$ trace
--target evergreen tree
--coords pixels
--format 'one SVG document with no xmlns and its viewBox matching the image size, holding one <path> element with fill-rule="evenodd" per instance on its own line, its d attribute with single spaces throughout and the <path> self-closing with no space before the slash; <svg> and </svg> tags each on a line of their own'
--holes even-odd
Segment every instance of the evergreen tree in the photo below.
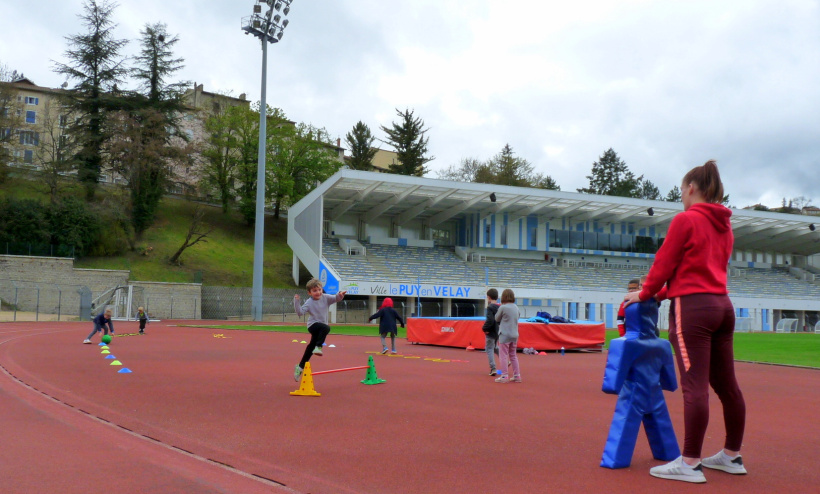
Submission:
<svg viewBox="0 0 820 494">
<path fill-rule="evenodd" d="M 424 136 L 428 130 L 424 128 L 424 122 L 418 117 L 414 118 L 414 112 L 408 109 L 403 112 L 396 108 L 396 113 L 401 119 L 400 123 L 393 123 L 391 128 L 380 126 L 381 130 L 387 134 L 386 143 L 394 147 L 398 156 L 398 163 L 390 165 L 389 169 L 391 173 L 414 176 L 423 176 L 427 171 L 425 164 L 433 160 L 435 158 L 426 156 L 429 138 Z"/>
<path fill-rule="evenodd" d="M 106 124 L 111 113 L 122 108 L 122 101 L 112 92 L 127 72 L 119 52 L 128 41 L 115 39 L 113 35 L 114 24 L 111 19 L 116 5 L 107 1 L 86 0 L 83 5 L 84 13 L 79 16 L 88 32 L 67 37 L 69 48 L 65 53 L 68 64 L 55 63 L 55 70 L 76 82 L 75 86 L 67 91 L 67 102 L 78 119 L 71 123 L 67 131 L 75 141 L 78 150 L 75 157 L 78 163 L 78 179 L 85 185 L 87 198 L 93 198 L 104 162 L 104 147 L 111 139 L 111 133 Z"/>
<path fill-rule="evenodd" d="M 350 169 L 357 170 L 370 170 L 373 168 L 372 161 L 377 151 L 372 145 L 376 138 L 372 135 L 369 127 L 360 120 L 346 136 L 346 141 L 350 148 L 350 157 L 347 162 Z"/>
<path fill-rule="evenodd" d="M 682 196 L 680 188 L 676 185 L 670 190 L 665 199 L 666 201 L 671 202 L 681 202 Z"/>
<path fill-rule="evenodd" d="M 650 180 L 641 178 L 639 181 L 639 198 L 653 200 L 662 200 L 663 198 L 657 186 L 655 186 Z"/>
<path fill-rule="evenodd" d="M 585 176 L 589 181 L 589 187 L 577 189 L 578 192 L 592 194 L 626 197 L 640 197 L 640 183 L 643 177 L 635 177 L 624 162 L 620 159 L 614 150 L 610 148 L 593 164 L 591 175 Z"/>
<path fill-rule="evenodd" d="M 172 48 L 178 41 L 178 37 L 168 35 L 164 23 L 148 24 L 141 32 L 141 51 L 135 59 L 135 65 L 131 72 L 140 85 L 137 93 L 130 95 L 128 115 L 123 121 L 126 125 L 114 146 L 120 153 L 119 165 L 123 165 L 117 171 L 128 180 L 130 192 L 132 222 L 137 237 L 153 223 L 156 209 L 172 178 L 171 163 L 184 161 L 188 156 L 184 145 L 187 138 L 179 130 L 179 119 L 186 110 L 182 100 L 183 89 L 188 82 L 169 82 L 173 74 L 183 68 L 182 59 L 173 57 Z"/>
</svg>

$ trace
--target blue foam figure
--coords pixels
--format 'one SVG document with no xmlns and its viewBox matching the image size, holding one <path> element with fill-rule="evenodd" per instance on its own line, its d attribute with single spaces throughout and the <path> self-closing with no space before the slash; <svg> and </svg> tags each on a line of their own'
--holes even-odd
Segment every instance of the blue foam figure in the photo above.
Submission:
<svg viewBox="0 0 820 494">
<path fill-rule="evenodd" d="M 670 461 L 681 455 L 662 390 L 675 391 L 678 387 L 670 341 L 659 339 L 656 335 L 658 316 L 658 303 L 653 299 L 644 302 L 632 304 L 626 307 L 626 336 L 611 340 L 602 389 L 605 393 L 619 394 L 601 463 L 602 468 L 624 468 L 630 465 L 639 430 L 642 422 L 655 460 Z"/>
</svg>

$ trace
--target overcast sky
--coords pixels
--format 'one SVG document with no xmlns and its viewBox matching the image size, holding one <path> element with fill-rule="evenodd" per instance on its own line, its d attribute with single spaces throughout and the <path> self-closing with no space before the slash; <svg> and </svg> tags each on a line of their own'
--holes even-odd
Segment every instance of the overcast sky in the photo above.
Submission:
<svg viewBox="0 0 820 494">
<path fill-rule="evenodd" d="M 716 158 L 732 205 L 740 207 L 758 203 L 779 207 L 782 198 L 805 196 L 820 206 L 820 2 L 813 0 L 588 0 L 563 1 L 543 0 L 294 0 L 283 40 L 269 47 L 268 104 L 282 108 L 290 119 L 326 128 L 332 137 L 342 139 L 360 119 L 380 138 L 385 137 L 378 127 L 398 120 L 395 110 L 410 108 L 429 126 L 430 176 L 464 158 L 490 159 L 507 143 L 540 172 L 552 176 L 565 192 L 587 186 L 592 164 L 611 146 L 633 171 L 653 181 L 665 195 L 691 167 Z M 203 84 L 206 91 L 244 93 L 254 102 L 261 96 L 261 51 L 259 41 L 241 32 L 241 18 L 251 13 L 254 0 L 120 0 L 115 13 L 116 37 L 132 40 L 124 54 L 134 54 L 143 25 L 160 21 L 181 38 L 175 53 L 187 61 L 179 78 Z M 82 0 L 0 0 L 0 63 L 24 73 L 38 85 L 58 87 L 64 80 L 52 71 L 54 61 L 64 62 L 65 36 L 84 32 L 77 15 L 82 12 Z"/>
</svg>

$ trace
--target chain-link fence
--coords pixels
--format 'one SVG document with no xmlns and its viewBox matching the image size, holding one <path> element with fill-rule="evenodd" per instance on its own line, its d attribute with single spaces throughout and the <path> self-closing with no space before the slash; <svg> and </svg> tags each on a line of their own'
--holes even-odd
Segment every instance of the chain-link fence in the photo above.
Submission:
<svg viewBox="0 0 820 494">
<path fill-rule="evenodd" d="M 84 287 L 77 285 L 67 285 L 47 284 L 16 280 L 0 279 L 0 321 L 79 321 L 81 292 Z"/>
</svg>

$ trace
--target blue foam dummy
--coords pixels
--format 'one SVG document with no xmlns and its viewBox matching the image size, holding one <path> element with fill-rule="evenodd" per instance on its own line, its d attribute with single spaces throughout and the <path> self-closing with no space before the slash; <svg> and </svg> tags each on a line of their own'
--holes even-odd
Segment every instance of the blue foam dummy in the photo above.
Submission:
<svg viewBox="0 0 820 494">
<path fill-rule="evenodd" d="M 602 389 L 606 393 L 619 395 L 600 466 L 610 468 L 624 468 L 630 465 L 639 430 L 642 422 L 655 460 L 671 461 L 681 455 L 662 390 L 674 391 L 678 388 L 670 341 L 660 339 L 655 335 L 658 318 L 658 303 L 653 299 L 644 302 L 631 304 L 625 308 L 626 320 L 626 336 L 611 340 Z"/>
</svg>

